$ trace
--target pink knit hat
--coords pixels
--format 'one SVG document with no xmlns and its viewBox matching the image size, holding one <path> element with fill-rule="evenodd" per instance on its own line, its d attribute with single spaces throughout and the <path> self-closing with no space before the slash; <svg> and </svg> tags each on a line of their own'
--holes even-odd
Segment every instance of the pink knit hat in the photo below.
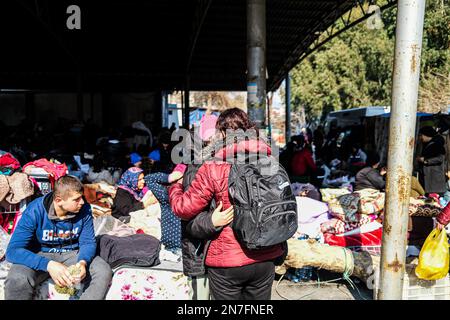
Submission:
<svg viewBox="0 0 450 320">
<path fill-rule="evenodd" d="M 212 114 L 210 115 L 203 115 L 202 119 L 200 121 L 200 128 L 199 133 L 200 137 L 203 141 L 207 141 L 215 134 L 217 119 L 218 121 L 218 117 Z"/>
</svg>

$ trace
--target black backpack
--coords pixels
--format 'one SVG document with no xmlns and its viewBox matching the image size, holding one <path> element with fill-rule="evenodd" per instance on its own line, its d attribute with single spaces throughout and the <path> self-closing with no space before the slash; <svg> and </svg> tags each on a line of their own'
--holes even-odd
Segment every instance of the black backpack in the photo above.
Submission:
<svg viewBox="0 0 450 320">
<path fill-rule="evenodd" d="M 297 206 L 296 199 L 292 192 L 289 178 L 284 168 L 272 157 L 265 156 L 257 160 L 249 161 L 248 157 L 244 163 L 235 163 L 231 167 L 228 183 L 230 200 L 234 207 L 234 218 L 232 224 L 232 228 L 239 242 L 249 249 L 259 249 L 282 243 L 292 237 L 298 229 Z"/>
</svg>

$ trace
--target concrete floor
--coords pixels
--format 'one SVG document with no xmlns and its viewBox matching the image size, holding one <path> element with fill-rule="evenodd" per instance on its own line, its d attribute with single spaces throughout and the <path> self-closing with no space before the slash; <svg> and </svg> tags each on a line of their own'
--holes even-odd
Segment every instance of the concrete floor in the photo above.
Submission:
<svg viewBox="0 0 450 320">
<path fill-rule="evenodd" d="M 368 289 L 365 284 L 359 281 L 355 278 L 352 279 L 355 285 L 358 290 L 353 289 L 345 280 L 341 280 L 330 283 L 322 283 L 318 287 L 317 277 L 313 277 L 312 281 L 295 283 L 284 278 L 281 281 L 278 286 L 278 293 L 276 289 L 280 277 L 276 276 L 275 280 L 272 287 L 272 300 L 372 300 L 373 298 L 372 290 Z M 342 277 L 342 274 L 332 273 L 321 269 L 319 273 L 320 281 L 322 282 L 335 279 Z"/>
</svg>

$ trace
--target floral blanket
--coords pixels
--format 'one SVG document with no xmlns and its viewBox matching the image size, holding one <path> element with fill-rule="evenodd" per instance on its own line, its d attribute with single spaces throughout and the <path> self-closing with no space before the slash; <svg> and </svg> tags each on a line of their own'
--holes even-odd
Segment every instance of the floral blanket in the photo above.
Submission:
<svg viewBox="0 0 450 320">
<path fill-rule="evenodd" d="M 383 211 L 384 208 L 385 194 L 376 190 L 370 189 L 365 189 L 351 193 L 343 195 L 329 201 L 329 210 L 331 215 L 345 222 L 360 222 L 360 215 L 367 215 L 378 214 Z"/>
<path fill-rule="evenodd" d="M 188 300 L 192 299 L 192 293 L 188 282 L 188 278 L 181 272 L 177 272 L 166 270 L 159 270 L 155 268 L 149 269 L 131 269 L 125 268 L 118 270 L 115 274 L 110 288 L 105 300 Z"/>
<path fill-rule="evenodd" d="M 105 300 L 192 300 L 192 290 L 187 278 L 181 271 L 182 266 L 180 262 L 166 262 L 163 264 L 150 268 L 139 268 L 127 267 L 118 269 L 114 273 L 111 285 L 106 295 Z M 67 294 L 61 294 L 56 291 L 52 280 L 48 279 L 41 284 L 36 290 L 33 300 L 78 300 L 82 291 L 80 289 L 74 297 Z M 6 276 L 0 278 L 0 300 L 4 300 L 4 282 Z M 167 264 L 181 266 L 178 268 L 166 268 Z"/>
</svg>

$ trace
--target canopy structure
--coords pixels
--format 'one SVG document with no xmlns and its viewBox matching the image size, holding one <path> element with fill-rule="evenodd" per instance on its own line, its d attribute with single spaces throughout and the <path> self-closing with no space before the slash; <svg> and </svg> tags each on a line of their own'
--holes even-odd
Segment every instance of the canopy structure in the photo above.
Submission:
<svg viewBox="0 0 450 320">
<path fill-rule="evenodd" d="M 141 91 L 183 89 L 188 73 L 190 78 L 190 90 L 246 90 L 246 40 L 246 0 L 76 0 L 18 0 L 0 2 L 0 29 L 2 33 L 2 49 L 0 53 L 0 89 L 65 90 L 101 91 Z M 311 50 L 311 46 L 345 13 L 354 8 L 362 8 L 364 17 L 372 14 L 363 10 L 364 0 L 266 0 L 267 50 L 267 91 L 276 89 L 285 77 L 288 71 L 296 65 L 301 57 Z M 70 15 L 66 9 L 71 5 L 78 5 L 81 11 L 81 30 L 69 30 L 65 24 Z M 352 22 L 349 18 L 343 25 L 348 26 Z"/>
</svg>

